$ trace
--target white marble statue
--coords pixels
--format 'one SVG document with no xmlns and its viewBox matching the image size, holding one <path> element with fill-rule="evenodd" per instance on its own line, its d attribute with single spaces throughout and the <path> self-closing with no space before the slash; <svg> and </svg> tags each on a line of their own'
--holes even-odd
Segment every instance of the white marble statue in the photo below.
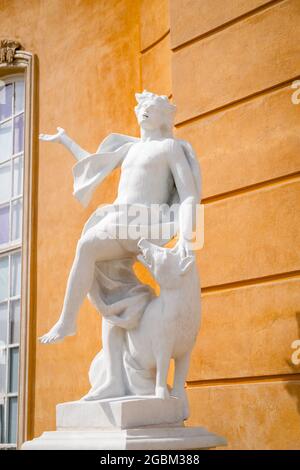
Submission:
<svg viewBox="0 0 300 470">
<path fill-rule="evenodd" d="M 103 316 L 102 331 L 102 349 L 93 360 L 89 374 L 92 389 L 82 399 L 87 401 L 126 396 L 151 395 L 161 398 L 172 396 L 182 398 L 184 402 L 184 419 L 189 414 L 184 388 L 190 356 L 200 324 L 200 288 L 194 254 L 190 242 L 190 230 L 193 225 L 196 204 L 200 202 L 201 182 L 199 165 L 191 146 L 185 141 L 174 138 L 172 132 L 175 107 L 166 97 L 145 91 L 136 95 L 138 103 L 135 110 L 141 133 L 140 138 L 117 134 L 111 134 L 103 141 L 96 152 L 91 154 L 81 148 L 60 127 L 55 135 L 41 135 L 40 140 L 62 143 L 79 161 L 73 166 L 74 186 L 74 195 L 85 207 L 89 202 L 94 190 L 113 169 L 121 165 L 121 173 L 117 197 L 113 204 L 99 207 L 91 216 L 86 223 L 78 243 L 74 260 L 68 280 L 61 315 L 49 332 L 40 338 L 41 343 L 54 343 L 76 333 L 76 317 L 86 295 Z M 123 217 L 129 206 L 150 210 L 153 205 L 165 208 L 158 218 L 159 236 L 143 235 L 134 238 L 125 223 L 126 237 L 118 236 L 120 227 L 124 230 Z M 156 296 L 150 287 L 141 283 L 134 274 L 132 267 L 137 258 L 150 270 L 160 286 L 160 295 Z M 171 358 L 175 359 L 175 376 L 171 393 L 167 386 L 167 375 Z M 178 241 L 174 248 L 163 247 L 178 231 Z M 151 229 L 153 223 L 136 223 L 137 228 Z M 179 211 L 167 211 L 174 203 L 178 203 Z M 169 230 L 167 237 L 163 230 L 166 226 Z"/>
</svg>

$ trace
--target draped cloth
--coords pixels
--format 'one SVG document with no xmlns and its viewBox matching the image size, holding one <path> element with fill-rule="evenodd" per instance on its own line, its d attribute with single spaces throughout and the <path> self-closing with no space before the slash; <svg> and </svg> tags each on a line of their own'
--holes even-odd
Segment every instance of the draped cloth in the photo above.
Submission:
<svg viewBox="0 0 300 470">
<path fill-rule="evenodd" d="M 153 298 L 155 294 L 149 286 L 142 284 L 134 274 L 132 267 L 135 260 L 134 256 L 121 259 L 95 262 L 93 283 L 87 297 L 107 321 L 126 330 L 137 326 L 142 315 L 147 305 Z M 141 140 L 138 138 L 120 134 L 110 134 L 101 144 L 95 153 L 80 159 L 72 168 L 74 180 L 73 194 L 84 207 L 88 205 L 95 189 L 112 170 L 120 166 L 132 146 Z M 128 393 L 137 394 L 151 393 L 154 379 L 145 370 L 143 374 L 138 372 L 137 365 L 137 374 L 131 372 L 128 384 Z M 191 146 L 186 141 L 180 140 L 185 155 L 195 182 L 199 201 L 201 184 L 200 171 L 196 156 Z M 105 365 L 102 350 L 92 362 L 89 375 L 93 391 L 105 378 Z M 92 214 L 84 226 L 81 237 L 91 228 L 101 223 L 101 231 L 103 226 L 102 222 L 107 214 L 108 206 L 99 207 Z M 161 225 L 168 224 L 170 231 L 170 240 L 175 235 L 178 229 L 178 212 L 172 221 L 164 219 Z M 168 203 L 169 206 L 180 201 L 175 184 Z M 127 367 L 136 368 L 128 356 L 127 357 Z M 159 245 L 163 245 L 169 240 L 161 239 L 154 242 Z M 111 204 L 111 210 L 117 209 L 116 204 Z M 136 375 L 135 383 L 132 383 L 132 378 Z"/>
</svg>

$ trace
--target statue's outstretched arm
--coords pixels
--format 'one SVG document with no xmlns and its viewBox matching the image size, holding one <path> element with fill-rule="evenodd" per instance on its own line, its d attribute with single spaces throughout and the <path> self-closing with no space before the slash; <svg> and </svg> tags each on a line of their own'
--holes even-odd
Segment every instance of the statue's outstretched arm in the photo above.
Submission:
<svg viewBox="0 0 300 470">
<path fill-rule="evenodd" d="M 81 147 L 68 136 L 63 128 L 58 127 L 57 130 L 58 131 L 55 135 L 40 134 L 39 138 L 44 141 L 51 142 L 57 142 L 63 144 L 74 156 L 77 160 L 80 160 L 85 157 L 89 155 L 90 155 L 90 153 L 81 148 Z"/>
</svg>

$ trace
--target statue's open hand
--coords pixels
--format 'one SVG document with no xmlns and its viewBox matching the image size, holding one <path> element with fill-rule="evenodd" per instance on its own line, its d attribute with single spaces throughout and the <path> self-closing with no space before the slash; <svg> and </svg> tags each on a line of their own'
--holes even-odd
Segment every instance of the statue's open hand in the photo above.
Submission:
<svg viewBox="0 0 300 470">
<path fill-rule="evenodd" d="M 61 143 L 61 137 L 64 133 L 65 135 L 65 130 L 63 128 L 59 127 L 57 127 L 57 133 L 52 135 L 44 134 L 40 134 L 39 137 L 40 140 L 50 142 L 57 142 Z"/>
</svg>

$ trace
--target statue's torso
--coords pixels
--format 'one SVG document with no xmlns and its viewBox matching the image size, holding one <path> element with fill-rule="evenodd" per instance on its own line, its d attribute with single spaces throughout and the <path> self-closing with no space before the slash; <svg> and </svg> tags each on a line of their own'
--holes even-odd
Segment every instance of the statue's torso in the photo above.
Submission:
<svg viewBox="0 0 300 470">
<path fill-rule="evenodd" d="M 146 204 L 144 205 L 168 203 L 174 184 L 173 179 L 168 161 L 168 147 L 163 139 L 162 141 L 138 142 L 131 147 L 123 161 L 121 168 L 121 173 L 118 191 L 118 196 L 116 202 L 122 204 Z"/>
</svg>

